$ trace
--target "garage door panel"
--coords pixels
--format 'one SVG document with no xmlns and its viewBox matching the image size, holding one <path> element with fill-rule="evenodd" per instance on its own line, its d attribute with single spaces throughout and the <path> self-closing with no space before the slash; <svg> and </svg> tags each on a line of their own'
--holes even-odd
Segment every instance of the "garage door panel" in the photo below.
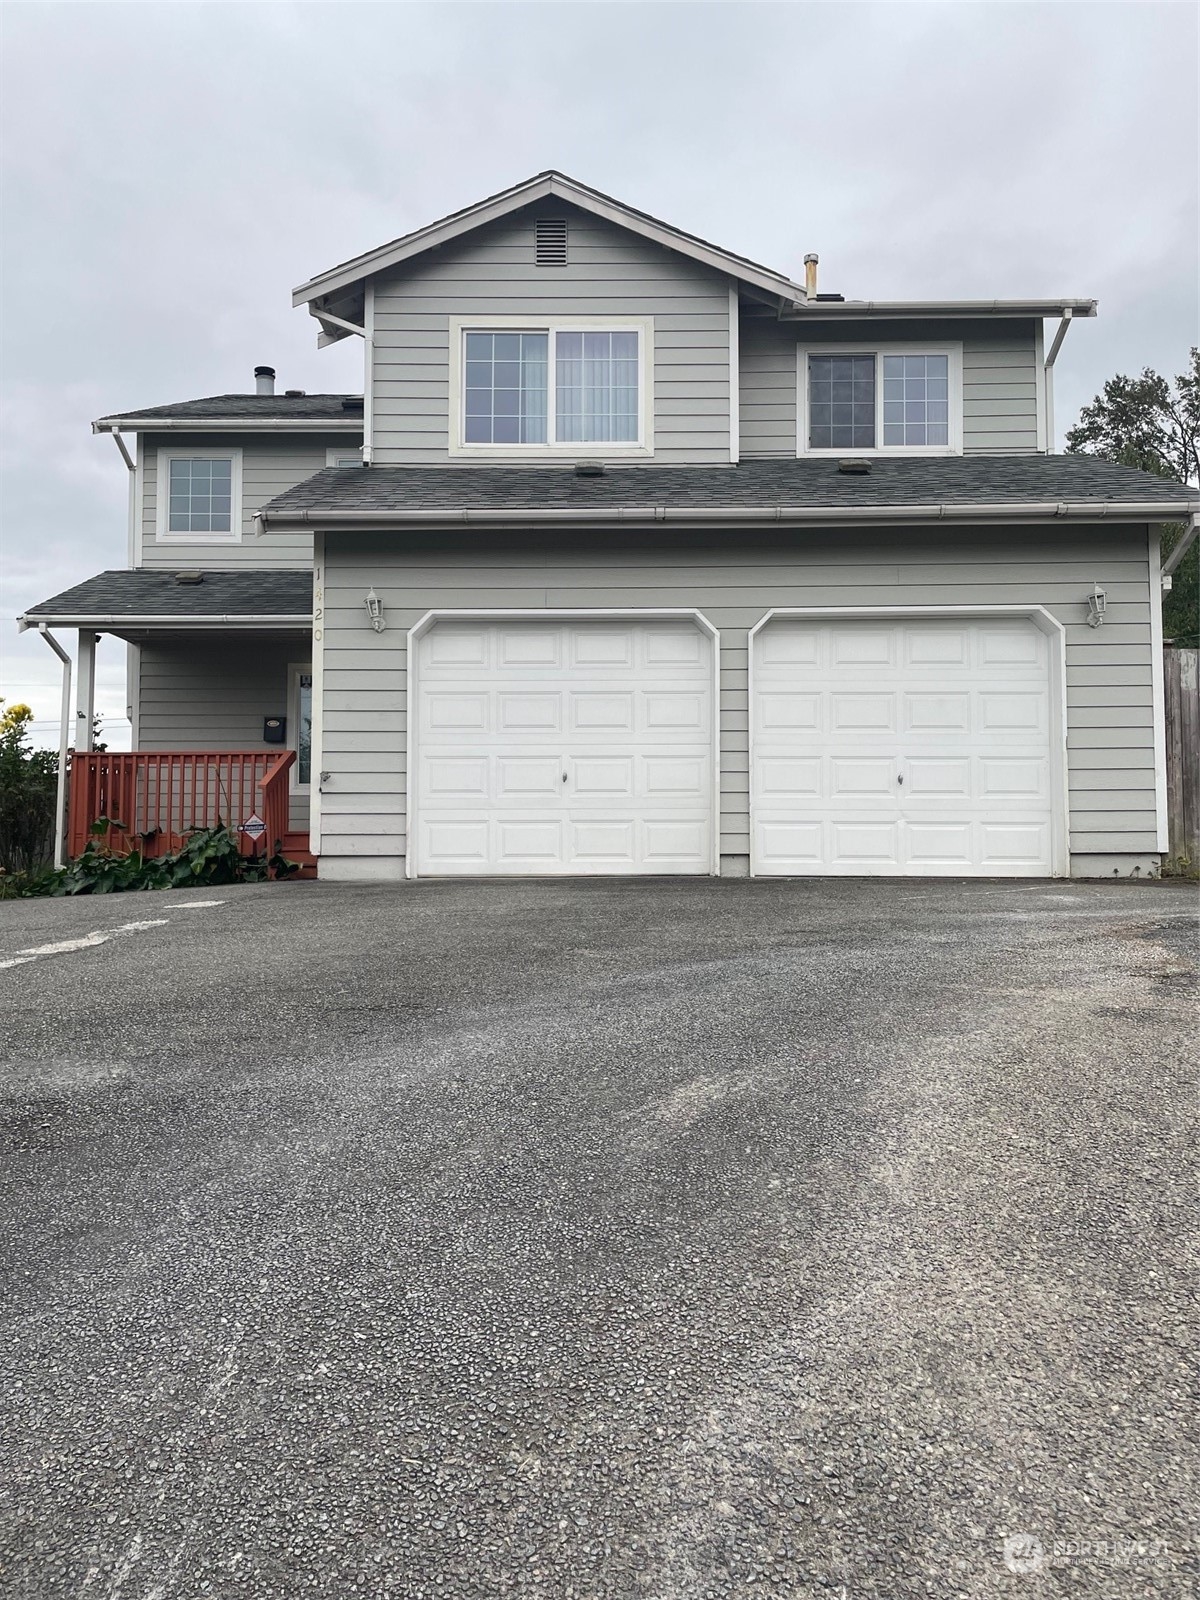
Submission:
<svg viewBox="0 0 1200 1600">
<path fill-rule="evenodd" d="M 593 624 L 586 629 L 578 628 L 569 631 L 569 657 L 572 668 L 599 667 L 610 669 L 616 667 L 632 667 L 634 640 L 628 628 Z"/>
<path fill-rule="evenodd" d="M 830 758 L 828 792 L 836 800 L 857 799 L 868 796 L 885 796 L 891 801 L 895 785 L 894 762 L 888 758 L 858 759 Z"/>
<path fill-rule="evenodd" d="M 513 799 L 523 802 L 533 795 L 547 796 L 556 798 L 561 781 L 560 762 L 553 756 L 495 756 L 491 763 L 495 781 L 485 799 L 502 801 Z"/>
<path fill-rule="evenodd" d="M 896 727 L 896 704 L 894 695 L 860 691 L 845 693 L 832 693 L 829 698 L 831 713 L 829 725 L 832 731 L 851 730 L 893 731 Z"/>
<path fill-rule="evenodd" d="M 953 865 L 965 871 L 969 870 L 972 862 L 972 827 L 970 823 L 907 822 L 903 828 L 906 850 L 906 863 L 917 868 L 934 864 Z"/>
<path fill-rule="evenodd" d="M 898 865 L 900 858 L 898 823 L 864 819 L 856 821 L 848 820 L 832 822 L 829 826 L 832 859 L 837 865 L 860 864 L 879 864 Z"/>
<path fill-rule="evenodd" d="M 450 691 L 430 694 L 423 703 L 422 725 L 429 732 L 473 733 L 486 730 L 488 726 L 488 699 L 483 693 L 470 694 Z"/>
<path fill-rule="evenodd" d="M 616 795 L 631 800 L 634 792 L 634 763 L 632 757 L 577 757 L 569 765 L 569 785 L 572 798 Z"/>
<path fill-rule="evenodd" d="M 909 800 L 918 801 L 924 799 L 971 799 L 972 764 L 969 759 L 948 760 L 933 758 L 918 757 L 907 759 L 905 777 Z"/>
<path fill-rule="evenodd" d="M 1051 871 L 1053 780 L 1048 642 L 1029 620 L 927 619 L 857 622 L 777 618 L 754 638 L 754 698 L 752 831 L 756 869 L 766 873 L 1023 873 Z"/>
<path fill-rule="evenodd" d="M 416 869 L 432 873 L 710 872 L 714 839 L 713 646 L 708 636 L 689 622 L 545 620 L 435 624 L 418 643 L 412 668 L 418 705 L 414 832 Z"/>
</svg>

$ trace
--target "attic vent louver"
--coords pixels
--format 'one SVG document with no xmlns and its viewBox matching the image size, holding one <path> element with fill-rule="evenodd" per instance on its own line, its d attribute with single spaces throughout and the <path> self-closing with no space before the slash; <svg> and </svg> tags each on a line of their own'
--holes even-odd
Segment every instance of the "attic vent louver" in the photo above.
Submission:
<svg viewBox="0 0 1200 1600">
<path fill-rule="evenodd" d="M 565 219 L 540 218 L 535 223 L 535 258 L 537 266 L 565 266 L 567 262 L 567 224 Z"/>
</svg>

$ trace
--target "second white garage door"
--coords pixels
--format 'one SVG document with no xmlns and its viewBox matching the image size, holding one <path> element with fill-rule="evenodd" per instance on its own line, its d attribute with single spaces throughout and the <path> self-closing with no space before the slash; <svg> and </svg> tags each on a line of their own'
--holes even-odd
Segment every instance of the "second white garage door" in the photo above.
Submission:
<svg viewBox="0 0 1200 1600">
<path fill-rule="evenodd" d="M 436 620 L 415 647 L 416 772 L 411 797 L 416 872 L 423 874 L 490 874 L 709 873 L 713 852 L 712 640 L 692 622 L 682 620 L 511 621 Z"/>
<path fill-rule="evenodd" d="M 1048 875 L 1052 872 L 1054 804 L 1049 639 L 1025 618 L 888 621 L 847 618 L 822 620 L 781 616 L 768 622 L 754 639 L 752 811 L 756 872 L 769 875 Z"/>
</svg>

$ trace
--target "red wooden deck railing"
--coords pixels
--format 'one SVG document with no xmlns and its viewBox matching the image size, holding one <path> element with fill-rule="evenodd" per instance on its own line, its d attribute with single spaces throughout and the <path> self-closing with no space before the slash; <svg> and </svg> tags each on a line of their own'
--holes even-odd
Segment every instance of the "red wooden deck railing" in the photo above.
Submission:
<svg viewBox="0 0 1200 1600">
<path fill-rule="evenodd" d="M 106 841 L 116 852 L 140 849 L 148 859 L 181 849 L 189 832 L 223 823 L 235 832 L 255 813 L 267 824 L 260 840 L 238 832 L 244 854 L 276 854 L 289 830 L 289 772 L 296 759 L 295 751 L 250 751 L 124 752 L 78 752 L 71 758 L 68 851 L 72 859 L 85 849 L 91 825 L 102 817 L 113 821 Z"/>
</svg>

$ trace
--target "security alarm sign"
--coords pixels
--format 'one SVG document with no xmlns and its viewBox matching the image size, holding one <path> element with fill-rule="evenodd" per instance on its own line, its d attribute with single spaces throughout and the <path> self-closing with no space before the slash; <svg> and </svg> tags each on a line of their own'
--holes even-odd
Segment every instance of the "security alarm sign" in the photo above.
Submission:
<svg viewBox="0 0 1200 1600">
<path fill-rule="evenodd" d="M 266 831 L 266 822 L 254 812 L 242 825 L 242 830 L 251 838 L 256 840 L 262 837 Z"/>
</svg>

